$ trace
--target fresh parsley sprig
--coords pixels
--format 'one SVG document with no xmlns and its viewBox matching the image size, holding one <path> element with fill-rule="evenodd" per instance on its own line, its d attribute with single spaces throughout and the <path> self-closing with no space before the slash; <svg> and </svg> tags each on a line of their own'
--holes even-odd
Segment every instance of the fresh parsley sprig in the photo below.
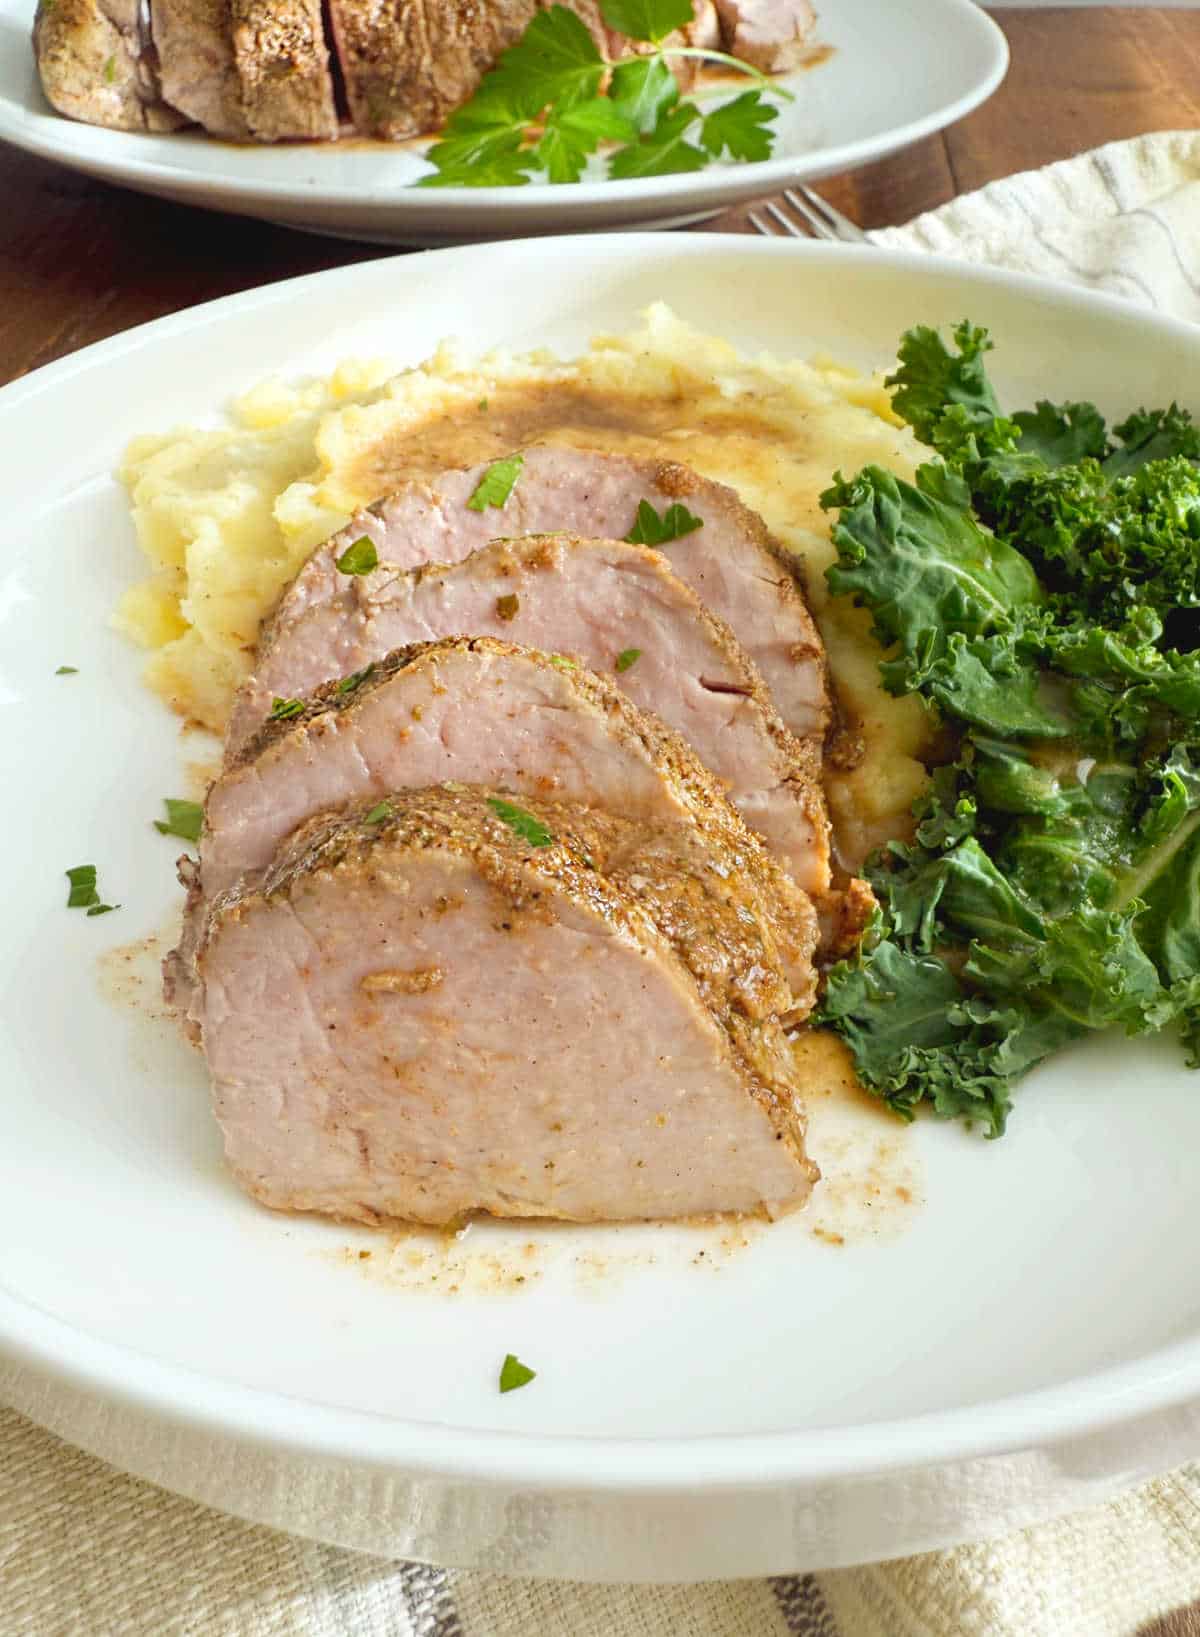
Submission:
<svg viewBox="0 0 1200 1637">
<path fill-rule="evenodd" d="M 426 154 L 435 172 L 421 179 L 420 186 L 520 186 L 536 179 L 554 183 L 577 182 L 602 144 L 616 144 L 607 159 L 608 175 L 617 179 L 696 171 L 725 156 L 734 161 L 763 160 L 771 154 L 777 108 L 764 100 L 764 91 L 789 101 L 792 95 L 751 65 L 716 49 L 671 44 L 671 35 L 694 19 L 692 0 L 601 0 L 600 10 L 607 27 L 651 50 L 609 60 L 577 14 L 558 4 L 536 14 L 521 37 L 482 80 L 474 95 L 451 115 L 438 142 Z M 756 82 L 755 87 L 706 113 L 693 101 L 684 99 L 671 62 L 695 58 L 730 65 Z"/>
</svg>

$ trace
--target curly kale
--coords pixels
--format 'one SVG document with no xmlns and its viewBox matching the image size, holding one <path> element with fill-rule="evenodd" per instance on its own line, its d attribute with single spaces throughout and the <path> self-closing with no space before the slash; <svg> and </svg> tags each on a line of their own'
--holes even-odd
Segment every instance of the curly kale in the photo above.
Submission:
<svg viewBox="0 0 1200 1637">
<path fill-rule="evenodd" d="M 1200 430 L 1180 407 L 1135 413 L 1110 431 L 1094 405 L 1042 403 L 1006 417 L 984 367 L 988 333 L 962 323 L 952 349 L 927 327 L 906 334 L 892 378 L 894 407 L 936 455 L 909 484 L 874 466 L 833 483 L 821 503 L 837 513 L 829 588 L 870 610 L 886 688 L 921 697 L 958 741 L 957 760 L 934 771 L 911 845 L 894 844 L 867 869 L 881 908 L 856 957 L 830 970 L 821 1016 L 849 1042 L 862 1080 L 906 1118 L 922 1103 L 1002 1133 L 1016 1080 L 1037 1062 L 1086 1032 L 1116 1026 L 1133 1035 L 1175 1024 L 1200 1058 L 1200 519 Z"/>
</svg>

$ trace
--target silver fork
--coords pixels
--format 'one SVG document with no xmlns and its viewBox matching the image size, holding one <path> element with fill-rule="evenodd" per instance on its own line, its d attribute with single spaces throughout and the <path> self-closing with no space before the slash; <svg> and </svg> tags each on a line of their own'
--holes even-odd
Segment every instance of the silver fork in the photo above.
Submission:
<svg viewBox="0 0 1200 1637">
<path fill-rule="evenodd" d="M 762 207 L 770 221 L 751 211 L 747 218 L 755 231 L 764 236 L 786 235 L 798 238 L 814 238 L 827 241 L 867 245 L 871 242 L 859 227 L 812 190 L 802 186 L 784 191 L 782 198 L 788 209 L 783 208 L 773 200 L 765 202 Z"/>
</svg>

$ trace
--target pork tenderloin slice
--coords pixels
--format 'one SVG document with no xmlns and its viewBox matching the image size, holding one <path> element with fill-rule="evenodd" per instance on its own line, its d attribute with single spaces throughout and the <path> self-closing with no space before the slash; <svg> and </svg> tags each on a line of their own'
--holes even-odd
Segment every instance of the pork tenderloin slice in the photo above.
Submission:
<svg viewBox="0 0 1200 1637">
<path fill-rule="evenodd" d="M 321 0 L 230 0 L 234 55 L 241 88 L 242 110 L 251 135 L 262 142 L 291 139 L 334 140 L 339 133 L 329 55 L 325 40 Z"/>
<path fill-rule="evenodd" d="M 775 1012 L 789 993 L 746 923 L 709 896 L 694 863 L 695 831 L 675 854 L 670 831 L 553 803 L 528 803 L 553 842 L 533 847 L 497 816 L 482 793 L 441 791 L 394 794 L 389 817 L 368 823 L 368 809 L 314 821 L 293 838 L 258 890 L 217 900 L 200 954 L 202 1036 L 229 1165 L 248 1191 L 267 1204 L 374 1223 L 390 1216 L 443 1225 L 470 1211 L 591 1221 L 759 1211 L 775 1216 L 804 1203 L 816 1172 L 806 1159 L 795 1070 Z M 713 849 L 711 869 L 733 867 Z"/>
<path fill-rule="evenodd" d="M 454 108 L 469 99 L 503 50 L 517 41 L 539 8 L 535 0 L 501 0 L 495 4 L 464 4 L 459 0 L 330 0 L 330 18 L 352 117 L 359 132 L 386 139 L 398 139 L 434 131 Z"/>
<path fill-rule="evenodd" d="M 135 131 L 171 131 L 187 123 L 184 115 L 164 102 L 153 45 L 144 35 L 138 0 L 41 0 L 35 16 L 33 35 L 35 58 L 45 95 L 56 111 L 78 121 L 108 128 Z"/>
<path fill-rule="evenodd" d="M 468 101 L 504 50 L 517 42 L 538 11 L 564 0 L 498 0 L 491 4 L 460 0 L 329 0 L 333 34 L 354 124 L 362 133 L 392 140 L 435 132 L 453 110 Z M 565 0 L 566 6 L 580 18 L 603 54 L 608 38 L 597 0 Z"/>
<path fill-rule="evenodd" d="M 154 0 L 151 15 L 152 31 L 160 65 L 163 95 L 171 104 L 214 135 L 233 140 L 244 140 L 251 134 L 243 112 L 241 86 L 234 54 L 231 0 Z"/>
<path fill-rule="evenodd" d="M 766 72 L 783 72 L 795 67 L 803 60 L 808 39 L 816 21 L 816 14 L 809 0 L 715 0 L 725 49 Z"/>
<path fill-rule="evenodd" d="M 661 513 L 677 501 L 702 520 L 704 527 L 662 546 L 674 572 L 686 581 L 714 613 L 727 622 L 759 670 L 787 727 L 801 740 L 823 740 L 830 722 L 830 692 L 823 646 L 796 578 L 794 563 L 772 539 L 761 518 L 743 504 L 731 488 L 706 480 L 681 464 L 537 446 L 524 452 L 524 466 L 504 508 L 478 512 L 467 506 L 487 466 L 446 472 L 430 484 L 411 482 L 375 506 L 357 514 L 348 527 L 318 548 L 286 591 L 259 641 L 260 661 L 294 621 L 316 604 L 330 602 L 353 614 L 364 594 L 381 601 L 399 568 L 460 561 L 495 536 L 561 532 L 621 540 L 634 528 L 640 500 L 648 500 Z M 376 545 L 381 567 L 363 580 L 337 572 L 336 563 L 348 545 L 367 535 Z"/>
<path fill-rule="evenodd" d="M 815 999 L 813 907 L 738 816 L 689 746 L 602 676 L 554 657 L 491 638 L 454 639 L 398 650 L 355 686 L 327 685 L 298 717 L 268 723 L 208 792 L 197 883 L 191 883 L 181 943 L 166 962 L 168 994 L 183 1013 L 191 1005 L 191 963 L 210 900 L 239 882 L 254 884 L 288 834 L 315 815 L 395 791 L 453 783 L 496 786 L 523 798 L 550 798 L 671 824 L 690 819 L 701 832 L 715 834 L 737 861 L 740 890 L 793 986 L 795 1021 L 808 1014 Z"/>
<path fill-rule="evenodd" d="M 331 677 L 350 675 L 398 647 L 457 635 L 488 635 L 568 656 L 610 677 L 642 708 L 653 712 L 683 736 L 726 788 L 731 800 L 805 892 L 823 894 L 830 884 L 829 833 L 816 746 L 796 739 L 781 722 L 761 678 L 725 624 L 709 612 L 660 552 L 627 543 L 554 535 L 495 542 L 460 562 L 395 574 L 387 586 L 362 587 L 350 612 L 340 603 L 318 604 L 276 636 L 239 695 L 229 733 L 229 753 L 236 756 L 270 713 L 274 698 L 303 696 Z M 636 649 L 638 659 L 618 674 L 617 659 Z"/>
</svg>

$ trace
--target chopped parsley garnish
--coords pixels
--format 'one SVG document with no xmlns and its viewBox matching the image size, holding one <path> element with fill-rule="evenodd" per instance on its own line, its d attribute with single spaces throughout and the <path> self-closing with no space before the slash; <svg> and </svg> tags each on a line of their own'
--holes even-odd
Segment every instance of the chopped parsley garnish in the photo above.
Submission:
<svg viewBox="0 0 1200 1637">
<path fill-rule="evenodd" d="M 336 561 L 335 565 L 339 572 L 352 576 L 363 576 L 374 570 L 378 564 L 378 554 L 375 544 L 370 537 L 364 535 L 348 547 Z"/>
<path fill-rule="evenodd" d="M 367 667 L 340 680 L 337 684 L 335 690 L 336 695 L 341 696 L 358 689 L 375 671 L 375 664 L 371 663 Z"/>
<path fill-rule="evenodd" d="M 504 508 L 516 484 L 524 465 L 523 458 L 519 453 L 491 463 L 467 503 L 468 508 L 480 512 L 490 507 Z"/>
<path fill-rule="evenodd" d="M 514 619 L 519 611 L 520 603 L 519 597 L 515 594 L 507 594 L 497 599 L 496 608 L 497 615 L 501 620 L 508 622 Z"/>
<path fill-rule="evenodd" d="M 83 865 L 65 871 L 70 884 L 67 908 L 84 908 L 89 917 L 111 912 L 121 906 L 101 902 L 97 887 L 97 870 L 95 865 Z"/>
<path fill-rule="evenodd" d="M 506 1393 L 523 1387 L 536 1378 L 536 1372 L 519 1361 L 512 1353 L 506 1355 L 499 1374 L 499 1389 L 501 1393 Z"/>
<path fill-rule="evenodd" d="M 481 412 L 487 412 L 489 408 L 489 401 L 486 396 L 478 401 L 478 407 Z"/>
<path fill-rule="evenodd" d="M 374 806 L 364 817 L 363 822 L 370 825 L 378 825 L 394 815 L 394 810 L 391 803 L 384 799 Z"/>
<path fill-rule="evenodd" d="M 75 666 L 61 665 L 56 669 L 55 674 L 60 676 L 65 675 L 71 675 L 78 674 L 78 670 Z"/>
<path fill-rule="evenodd" d="M 553 835 L 535 816 L 524 809 L 500 798 L 488 798 L 488 804 L 501 820 L 520 837 L 537 849 L 555 844 Z"/>
<path fill-rule="evenodd" d="M 577 663 L 563 655 L 557 654 L 551 654 L 547 656 L 549 663 L 557 668 L 565 670 L 578 668 Z"/>
<path fill-rule="evenodd" d="M 272 706 L 268 719 L 272 721 L 286 720 L 296 717 L 305 710 L 305 701 L 301 699 L 275 697 Z"/>
<path fill-rule="evenodd" d="M 680 502 L 672 503 L 661 516 L 648 500 L 643 499 L 639 504 L 635 524 L 625 538 L 626 542 L 657 546 L 685 536 L 703 527 L 703 520 L 693 515 Z"/>
<path fill-rule="evenodd" d="M 651 49 L 610 59 L 602 55 L 589 29 L 573 11 L 556 4 L 534 15 L 520 39 L 503 54 L 469 100 L 453 113 L 427 156 L 436 172 L 421 179 L 420 186 L 520 186 L 534 180 L 568 184 L 580 180 L 590 157 L 609 144 L 608 173 L 613 179 L 699 170 L 724 155 L 735 161 L 766 159 L 771 154 L 777 108 L 764 100 L 764 91 L 789 102 L 793 95 L 744 61 L 712 48 L 670 43 L 670 37 L 695 18 L 692 0 L 600 0 L 599 10 L 609 29 Z M 757 86 L 705 113 L 694 101 L 684 100 L 671 61 L 688 58 L 718 62 L 744 73 Z M 695 130 L 700 145 L 686 139 Z"/>
<path fill-rule="evenodd" d="M 110 55 L 105 62 L 103 72 L 106 84 L 113 84 L 115 77 L 116 68 L 115 55 Z"/>
<path fill-rule="evenodd" d="M 199 840 L 203 821 L 203 808 L 201 804 L 187 800 L 164 798 L 164 803 L 167 813 L 167 820 L 153 820 L 154 826 L 161 834 L 176 836 L 194 843 Z"/>
<path fill-rule="evenodd" d="M 641 656 L 642 650 L 635 648 L 629 648 L 621 652 L 617 657 L 615 664 L 615 668 L 618 673 L 622 673 L 630 669 Z"/>
</svg>

